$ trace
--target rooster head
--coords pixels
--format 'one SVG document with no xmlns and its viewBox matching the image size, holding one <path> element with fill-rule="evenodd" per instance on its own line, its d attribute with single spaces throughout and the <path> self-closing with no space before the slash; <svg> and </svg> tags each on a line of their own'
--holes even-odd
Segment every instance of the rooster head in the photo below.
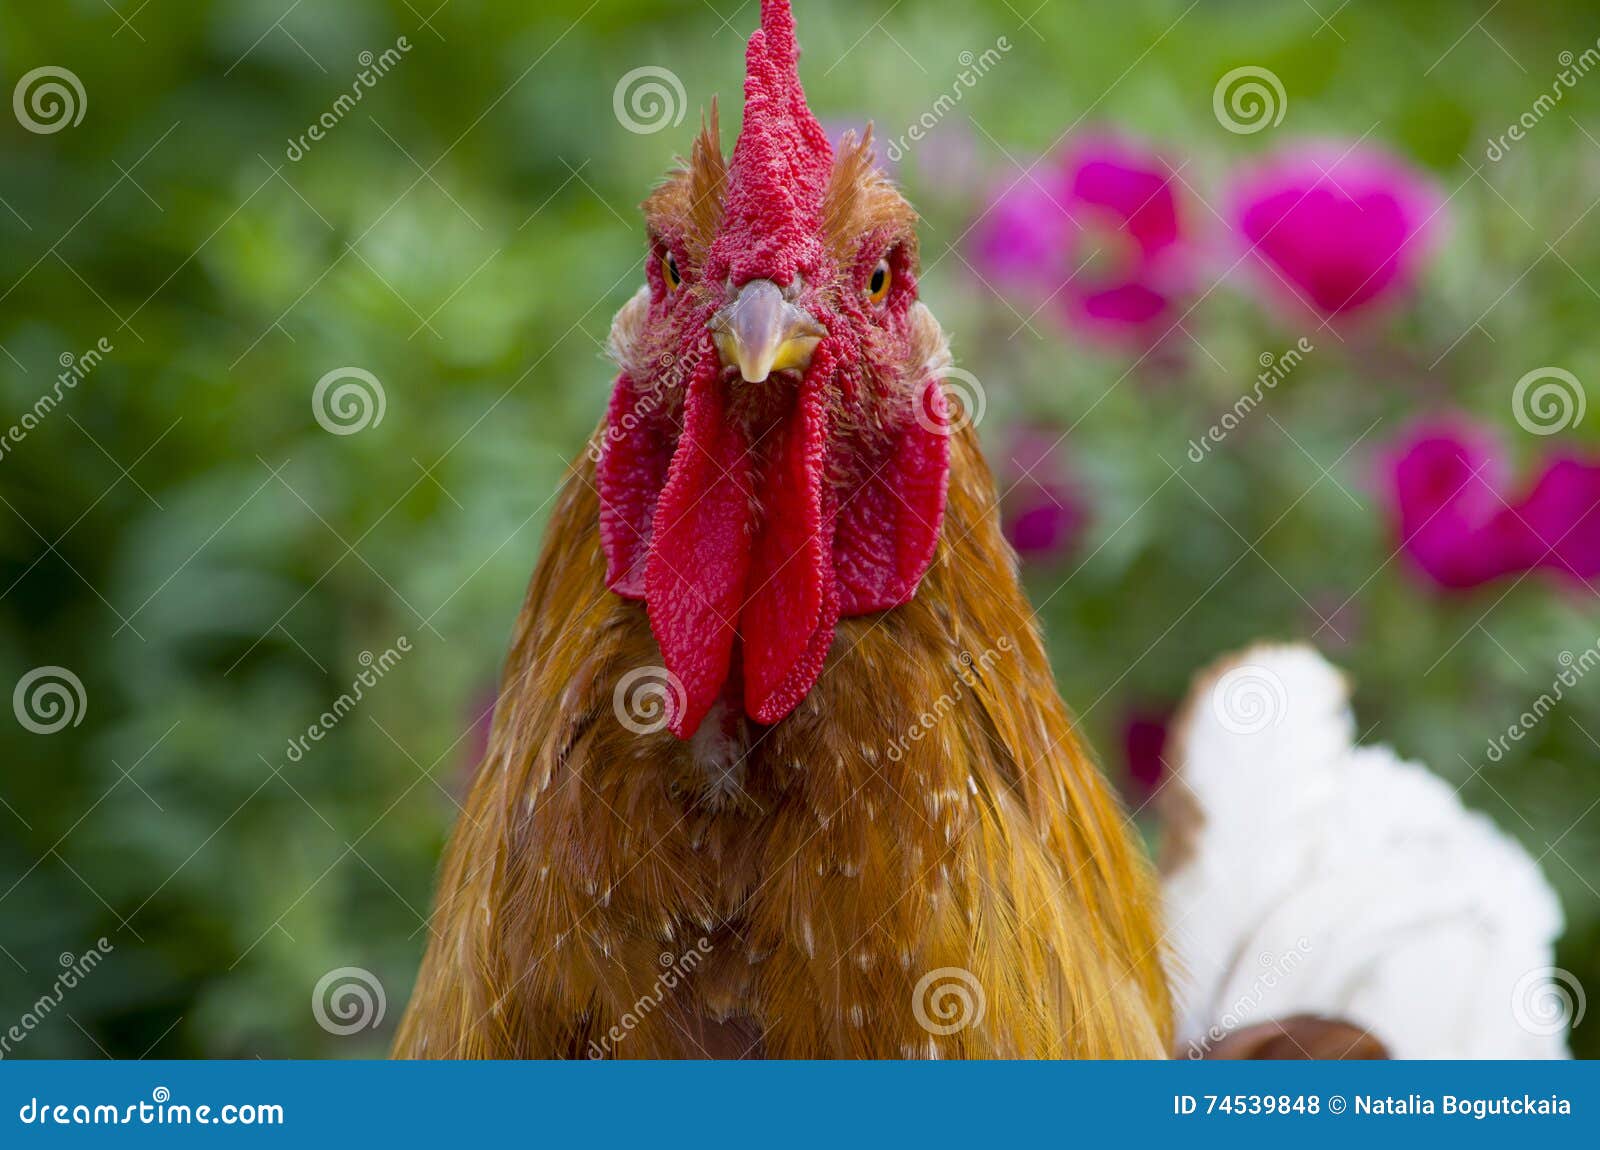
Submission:
<svg viewBox="0 0 1600 1150">
<path fill-rule="evenodd" d="M 910 599 L 934 555 L 945 504 L 950 434 L 940 379 L 948 357 L 938 325 L 917 298 L 916 214 L 873 163 L 869 138 L 845 137 L 837 156 L 808 106 L 798 75 L 798 50 L 789 0 L 762 0 L 761 27 L 748 42 L 743 126 L 730 159 L 720 151 L 715 104 L 687 162 L 643 205 L 648 227 L 647 283 L 616 318 L 611 347 L 621 367 L 596 463 L 608 586 L 623 597 L 643 600 L 666 667 L 683 686 L 669 725 L 679 738 L 690 737 L 720 699 L 762 724 L 776 723 L 795 708 L 821 675 L 840 618 L 890 609 Z"/>
</svg>

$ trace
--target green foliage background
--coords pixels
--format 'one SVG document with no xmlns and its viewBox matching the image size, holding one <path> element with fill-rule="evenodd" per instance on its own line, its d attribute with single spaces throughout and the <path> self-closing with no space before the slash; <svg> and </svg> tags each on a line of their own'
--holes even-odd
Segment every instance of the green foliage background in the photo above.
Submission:
<svg viewBox="0 0 1600 1150">
<path fill-rule="evenodd" d="M 89 96 L 82 124 L 39 136 L 0 114 L 0 425 L 11 425 L 51 387 L 61 357 L 108 339 L 114 352 L 0 463 L 0 687 L 42 664 L 71 668 L 87 692 L 83 722 L 48 737 L 0 721 L 0 1029 L 51 988 L 61 953 L 81 954 L 104 935 L 115 951 L 11 1056 L 355 1056 L 382 1052 L 420 959 L 434 867 L 471 767 L 475 715 L 486 703 L 559 475 L 600 415 L 612 376 L 600 353 L 610 317 L 640 282 L 641 228 L 634 206 L 691 136 L 695 110 L 720 93 L 731 141 L 751 6 L 731 0 L 306 0 L 202 0 L 7 2 L 0 6 L 0 81 L 49 63 L 75 71 Z M 924 214 L 925 294 L 989 393 L 988 440 L 1021 421 L 1073 428 L 1061 451 L 1084 482 L 1095 520 L 1077 554 L 1029 576 L 1067 696 L 1117 775 L 1121 718 L 1130 708 L 1170 704 L 1204 663 L 1257 637 L 1312 637 L 1355 674 L 1362 729 L 1427 762 L 1540 858 L 1571 919 L 1559 963 L 1600 988 L 1600 684 L 1586 682 L 1500 764 L 1485 749 L 1600 632 L 1593 597 L 1537 579 L 1441 598 L 1396 560 L 1374 475 L 1380 448 L 1420 415 L 1460 408 L 1500 428 L 1518 466 L 1552 446 L 1516 430 L 1509 392 L 1525 371 L 1553 364 L 1600 382 L 1600 78 L 1589 77 L 1497 165 L 1483 151 L 1554 79 L 1559 53 L 1595 46 L 1600 18 L 1587 3 L 1477 5 L 1418 3 L 1307 3 L 1048 2 L 1023 25 L 1034 2 L 799 2 L 806 83 L 820 115 L 897 135 L 954 83 L 959 52 L 1014 45 L 945 127 L 974 141 L 966 162 L 914 151 L 901 173 Z M 1201 304 L 1172 348 L 1148 360 L 1083 344 L 1040 317 L 1027 328 L 978 281 L 959 244 L 986 191 L 1077 123 L 1142 135 L 1182 162 L 1196 196 L 1219 207 L 1225 175 L 1260 152 L 1302 137 L 1369 138 L 1427 167 L 1450 198 L 1448 238 L 1413 308 L 1343 339 L 1267 315 L 1230 280 Z M 1318 349 L 1247 425 L 1196 467 L 1185 448 L 1250 385 L 1259 357 L 1309 334 Z M 1212 117 L 1211 90 L 1224 71 L 1249 62 L 1283 77 L 1290 105 L 1278 129 L 1236 137 Z M 388 991 L 384 1025 L 351 1038 L 329 1035 L 309 1009 L 313 985 L 341 965 L 373 970 Z M 312 419 L 311 388 L 324 373 L 351 364 L 373 371 L 387 393 L 384 421 L 358 435 L 331 436 Z M 618 127 L 611 96 L 623 73 L 652 63 L 682 78 L 690 113 L 677 129 L 637 136 Z M 400 635 L 413 649 L 326 739 L 292 762 L 288 745 Z M 285 151 L 379 53 L 404 35 L 413 48 L 325 139 L 291 163 Z M 1192 198 L 1190 224 L 1216 231 L 1217 218 Z M 1595 416 L 1565 438 L 1595 447 Z M 1595 1022 L 1574 1039 L 1595 1054 Z"/>
</svg>

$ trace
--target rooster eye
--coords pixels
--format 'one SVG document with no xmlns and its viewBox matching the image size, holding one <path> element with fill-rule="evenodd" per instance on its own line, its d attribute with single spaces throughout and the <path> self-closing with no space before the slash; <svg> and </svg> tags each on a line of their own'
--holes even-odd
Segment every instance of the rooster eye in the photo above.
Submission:
<svg viewBox="0 0 1600 1150">
<path fill-rule="evenodd" d="M 879 262 L 875 269 L 869 282 L 869 299 L 874 303 L 880 303 L 886 297 L 892 281 L 892 271 L 888 260 L 884 259 Z"/>
<path fill-rule="evenodd" d="M 682 285 L 682 277 L 673 254 L 669 252 L 662 258 L 663 275 L 670 290 L 675 290 Z"/>
</svg>

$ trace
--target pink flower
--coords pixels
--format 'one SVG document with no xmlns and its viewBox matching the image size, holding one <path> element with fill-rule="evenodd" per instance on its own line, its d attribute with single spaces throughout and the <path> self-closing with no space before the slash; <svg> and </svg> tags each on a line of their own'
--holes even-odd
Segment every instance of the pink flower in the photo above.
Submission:
<svg viewBox="0 0 1600 1150">
<path fill-rule="evenodd" d="M 1560 572 L 1579 582 L 1586 582 L 1600 576 L 1600 461 L 1585 461 L 1570 457 L 1559 457 L 1550 463 L 1529 494 L 1518 507 L 1519 519 L 1532 537 L 1532 545 L 1538 552 L 1537 564 Z"/>
<path fill-rule="evenodd" d="M 1600 463 L 1560 456 L 1546 466 L 1525 496 L 1513 499 L 1504 470 L 1486 433 L 1473 428 L 1442 423 L 1414 434 L 1393 465 L 1392 486 L 1401 546 L 1420 570 L 1443 587 L 1466 590 L 1505 576 L 1542 568 L 1557 571 L 1581 583 L 1600 576 Z"/>
<path fill-rule="evenodd" d="M 1063 315 L 1094 332 L 1122 335 L 1159 335 L 1156 325 L 1170 316 L 1182 275 L 1183 239 L 1175 181 L 1167 164 L 1136 145 L 1107 137 L 1082 141 L 1060 161 L 1041 161 L 1026 178 L 1011 178 L 993 200 L 976 237 L 978 268 L 998 286 L 1020 290 L 1040 303 L 1052 301 Z"/>
<path fill-rule="evenodd" d="M 1130 797 L 1142 804 L 1152 797 L 1167 777 L 1168 771 L 1165 755 L 1169 734 L 1171 709 L 1145 709 L 1134 710 L 1127 715 L 1123 727 L 1123 746 L 1128 775 L 1128 792 Z"/>
<path fill-rule="evenodd" d="M 1002 524 L 1005 535 L 1026 563 L 1047 563 L 1061 559 L 1073 550 L 1090 518 L 1077 482 L 1069 473 L 1061 457 L 1064 450 L 1058 434 L 1046 429 L 1031 429 L 1016 433 L 1009 450 L 1001 454 L 1000 469 L 1005 480 L 1005 494 L 1002 501 Z"/>
<path fill-rule="evenodd" d="M 1399 160 L 1373 149 L 1341 150 L 1335 145 L 1313 145 L 1274 159 L 1239 183 L 1232 197 L 1236 227 L 1263 271 L 1262 282 L 1275 293 L 1292 297 L 1324 316 L 1345 315 L 1401 296 L 1410 288 L 1432 247 L 1441 201 L 1423 177 Z"/>
</svg>

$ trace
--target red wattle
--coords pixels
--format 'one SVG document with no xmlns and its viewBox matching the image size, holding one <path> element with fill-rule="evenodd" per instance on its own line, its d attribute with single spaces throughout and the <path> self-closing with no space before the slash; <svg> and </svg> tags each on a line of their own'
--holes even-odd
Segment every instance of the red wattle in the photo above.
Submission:
<svg viewBox="0 0 1600 1150">
<path fill-rule="evenodd" d="M 748 439 L 740 424 L 727 418 L 725 388 L 717 381 L 718 365 L 712 360 L 691 380 L 684 410 L 684 431 L 673 454 L 667 482 L 655 510 L 655 527 L 644 579 L 648 616 L 666 665 L 684 687 L 685 705 L 668 725 L 676 736 L 688 738 L 717 700 L 728 674 L 750 564 L 751 464 Z"/>
<path fill-rule="evenodd" d="M 608 410 L 595 471 L 600 498 L 599 529 L 607 565 L 607 587 L 632 600 L 645 598 L 645 574 L 657 501 L 666 483 L 673 449 L 663 433 L 669 424 L 661 409 L 667 400 L 660 385 L 641 385 L 624 372 L 617 380 Z"/>
<path fill-rule="evenodd" d="M 810 690 L 821 670 L 839 613 L 831 559 L 833 498 L 825 482 L 828 419 L 825 382 L 832 373 L 831 355 L 820 348 L 795 399 L 795 408 L 774 432 L 778 441 L 759 483 L 764 496 L 763 522 L 753 550 L 747 599 L 741 619 L 747 712 L 759 722 L 772 723 L 788 713 Z"/>
<path fill-rule="evenodd" d="M 838 512 L 832 550 L 834 572 L 838 580 L 841 616 L 854 616 L 897 607 L 911 598 L 935 553 L 946 502 L 950 436 L 945 397 L 937 377 L 926 382 L 916 414 L 888 444 L 886 456 L 868 462 L 869 471 L 856 489 L 845 497 Z"/>
</svg>

